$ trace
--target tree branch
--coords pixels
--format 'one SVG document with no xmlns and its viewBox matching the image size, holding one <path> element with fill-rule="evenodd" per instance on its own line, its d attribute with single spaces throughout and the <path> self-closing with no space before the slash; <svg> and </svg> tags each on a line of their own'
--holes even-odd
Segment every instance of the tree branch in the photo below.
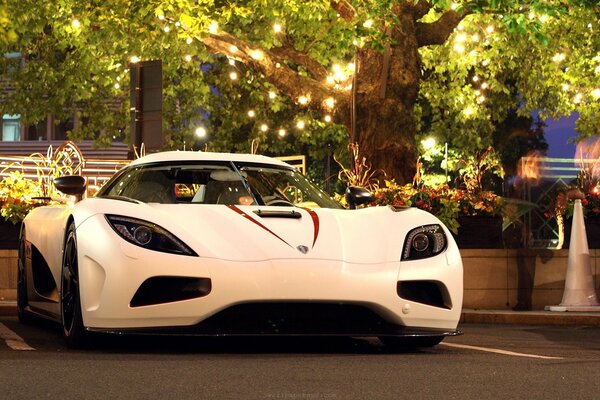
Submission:
<svg viewBox="0 0 600 400">
<path fill-rule="evenodd" d="M 416 22 L 418 47 L 421 47 L 429 45 L 440 45 L 444 43 L 453 32 L 458 25 L 469 13 L 458 13 L 452 9 L 444 13 L 438 20 L 432 23 L 428 23 Z"/>
<path fill-rule="evenodd" d="M 318 62 L 305 53 L 297 50 L 290 45 L 284 45 L 284 46 L 271 49 L 271 53 L 282 61 L 287 60 L 291 61 L 306 68 L 315 80 L 322 81 L 326 79 L 327 75 L 327 70 Z"/>
<path fill-rule="evenodd" d="M 330 4 L 332 8 L 340 14 L 340 17 L 347 21 L 351 21 L 356 17 L 357 13 L 355 8 L 346 0 L 330 0 Z"/>
<path fill-rule="evenodd" d="M 275 48 L 270 51 L 263 50 L 225 32 L 221 32 L 203 37 L 195 36 L 196 39 L 204 44 L 211 53 L 222 54 L 246 64 L 252 69 L 262 74 L 268 82 L 272 84 L 295 101 L 302 95 L 311 98 L 307 108 L 314 110 L 326 110 L 325 100 L 332 97 L 336 104 L 336 112 L 341 114 L 348 113 L 350 96 L 348 92 L 334 90 L 325 84 L 324 79 L 326 75 L 325 69 L 306 55 L 291 48 Z M 301 75 L 284 63 L 284 58 L 299 63 L 307 68 L 316 77 L 308 77 Z"/>
<path fill-rule="evenodd" d="M 432 8 L 432 4 L 427 0 L 419 0 L 417 4 L 414 7 L 414 14 L 415 20 L 417 20 L 421 18 L 427 14 L 430 10 Z"/>
</svg>

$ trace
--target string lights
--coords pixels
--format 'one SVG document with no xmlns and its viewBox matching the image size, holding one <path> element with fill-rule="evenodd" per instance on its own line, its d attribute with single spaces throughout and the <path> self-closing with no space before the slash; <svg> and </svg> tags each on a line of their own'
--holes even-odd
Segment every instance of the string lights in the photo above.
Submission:
<svg viewBox="0 0 600 400">
<path fill-rule="evenodd" d="M 335 90 L 351 90 L 352 86 L 352 77 L 355 72 L 355 66 L 354 62 L 349 62 L 343 68 L 341 64 L 335 63 L 331 64 L 331 72 L 326 78 L 326 83 Z M 321 101 L 322 109 L 330 112 L 335 110 L 336 103 L 334 97 L 329 97 Z M 253 49 L 249 50 L 243 50 L 253 59 L 257 61 L 262 61 L 265 57 L 265 53 L 259 49 Z M 232 67 L 236 67 L 236 60 L 232 57 L 239 52 L 239 48 L 232 44 L 228 49 L 230 55 L 227 59 L 228 64 Z M 209 34 L 216 35 L 220 34 L 220 27 L 217 21 L 211 21 L 205 26 Z M 296 102 L 302 106 L 308 106 L 311 102 L 311 96 L 309 92 L 298 96 Z M 273 23 L 272 27 L 274 34 L 281 34 L 284 30 L 284 24 L 278 21 Z M 171 25 L 165 24 L 162 29 L 165 33 L 169 33 L 173 26 L 180 28 L 181 24 L 170 19 Z M 196 136 L 204 138 L 207 134 L 206 128 L 201 126 L 195 129 Z M 302 119 L 297 119 L 294 125 L 299 130 L 304 130 L 307 123 Z M 228 75 L 231 81 L 237 81 L 239 78 L 239 73 L 235 70 L 231 70 Z M 267 92 L 268 99 L 272 101 L 276 100 L 278 96 L 275 91 L 271 90 Z M 271 130 L 266 123 L 261 123 L 258 128 L 263 134 Z M 363 26 L 368 29 L 373 27 L 374 22 L 371 18 L 363 22 Z M 281 139 L 286 136 L 287 132 L 285 128 L 279 128 L 276 132 Z M 333 120 L 332 114 L 328 113 L 322 116 L 324 122 L 331 123 Z M 249 109 L 247 113 L 248 118 L 255 119 L 258 113 L 253 109 Z M 195 39 L 190 36 L 183 35 L 186 44 L 191 45 Z M 364 37 L 353 41 L 354 46 L 358 46 L 364 44 Z M 130 63 L 136 63 L 141 61 L 138 56 L 130 56 Z M 193 61 L 193 55 L 187 54 L 182 57 L 187 62 Z M 166 21 L 168 20 L 163 13 L 156 17 L 161 21 Z M 281 68 L 281 64 L 276 61 L 275 68 Z M 80 23 L 74 21 L 72 23 L 74 27 Z M 121 87 L 116 83 L 115 88 Z"/>
</svg>

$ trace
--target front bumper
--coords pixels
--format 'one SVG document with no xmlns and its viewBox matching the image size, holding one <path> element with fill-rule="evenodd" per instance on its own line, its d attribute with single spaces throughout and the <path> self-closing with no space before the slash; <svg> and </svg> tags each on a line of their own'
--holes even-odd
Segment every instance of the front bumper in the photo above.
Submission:
<svg viewBox="0 0 600 400">
<path fill-rule="evenodd" d="M 213 258 L 181 256 L 146 250 L 119 239 L 110 229 L 105 229 L 102 218 L 92 219 L 78 227 L 81 301 L 84 324 L 89 330 L 110 332 L 169 333 L 212 335 L 243 335 L 247 334 L 377 336 L 382 335 L 423 336 L 456 334 L 462 303 L 462 263 L 454 244 L 450 245 L 447 253 L 425 260 L 366 264 L 307 258 L 275 259 L 249 262 L 233 261 Z M 141 306 L 130 303 L 144 282 L 156 277 L 174 277 L 210 279 L 210 291 L 201 297 Z M 433 282 L 444 289 L 444 306 L 440 307 L 402 298 L 398 294 L 398 281 L 418 281 Z M 80 240 L 89 237 L 94 240 Z"/>
</svg>

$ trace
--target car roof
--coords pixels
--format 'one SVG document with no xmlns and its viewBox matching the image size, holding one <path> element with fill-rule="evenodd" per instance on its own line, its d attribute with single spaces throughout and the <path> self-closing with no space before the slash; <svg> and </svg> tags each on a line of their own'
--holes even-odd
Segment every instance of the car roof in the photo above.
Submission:
<svg viewBox="0 0 600 400">
<path fill-rule="evenodd" d="M 214 152 L 190 151 L 164 151 L 150 154 L 137 159 L 131 162 L 128 166 L 133 166 L 143 164 L 160 162 L 179 161 L 223 161 L 246 162 L 266 164 L 270 164 L 280 166 L 291 167 L 290 165 L 277 159 L 261 155 L 249 154 L 222 153 Z"/>
</svg>

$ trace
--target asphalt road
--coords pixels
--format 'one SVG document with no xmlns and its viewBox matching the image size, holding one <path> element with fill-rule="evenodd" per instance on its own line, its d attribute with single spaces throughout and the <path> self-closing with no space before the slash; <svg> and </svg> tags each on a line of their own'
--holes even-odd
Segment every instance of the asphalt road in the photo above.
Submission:
<svg viewBox="0 0 600 400">
<path fill-rule="evenodd" d="M 238 338 L 106 337 L 93 350 L 75 351 L 64 347 L 58 328 L 51 324 L 23 326 L 13 317 L 0 317 L 0 399 L 295 399 L 599 399 L 600 392 L 600 328 L 546 327 L 495 325 L 462 325 L 464 335 L 447 339 L 435 348 L 397 353 L 390 352 L 376 339 L 288 338 Z"/>
</svg>

